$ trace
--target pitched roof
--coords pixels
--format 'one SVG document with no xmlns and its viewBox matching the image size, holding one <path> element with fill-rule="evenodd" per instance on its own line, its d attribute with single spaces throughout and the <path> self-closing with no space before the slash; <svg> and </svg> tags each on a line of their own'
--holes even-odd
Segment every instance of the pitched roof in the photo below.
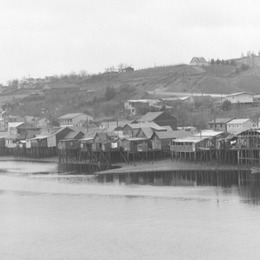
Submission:
<svg viewBox="0 0 260 260">
<path fill-rule="evenodd" d="M 226 95 L 226 97 L 236 96 L 245 94 L 254 95 L 253 93 L 249 92 L 236 92 L 238 93 L 234 93 Z"/>
<path fill-rule="evenodd" d="M 83 114 L 84 113 L 69 113 L 67 114 L 66 114 L 58 118 L 59 119 L 64 119 L 71 118 L 71 119 Z"/>
<path fill-rule="evenodd" d="M 250 119 L 249 118 L 245 118 L 243 119 L 234 119 L 227 123 L 228 124 L 242 124 L 248 121 L 250 121 Z"/>
<path fill-rule="evenodd" d="M 190 136 L 190 133 L 184 130 L 171 130 L 169 131 L 161 131 L 157 132 L 156 130 L 155 135 L 160 139 L 171 139 L 184 138 Z"/>
<path fill-rule="evenodd" d="M 144 116 L 137 120 L 137 122 L 149 122 L 154 120 L 162 114 L 165 112 L 161 111 L 159 112 L 149 112 L 144 115 Z"/>
<path fill-rule="evenodd" d="M 150 127 L 142 127 L 140 130 L 143 132 L 146 137 L 150 139 L 152 136 L 154 132 L 154 130 Z"/>
<path fill-rule="evenodd" d="M 197 133 L 193 134 L 194 137 L 214 137 L 224 133 L 223 131 L 207 130 L 202 130 Z"/>
<path fill-rule="evenodd" d="M 82 134 L 83 137 L 84 133 L 81 131 L 72 131 L 68 133 L 64 138 L 65 139 L 76 139 L 76 137 L 80 134 Z"/>
<path fill-rule="evenodd" d="M 175 142 L 188 143 L 199 143 L 199 142 L 207 139 L 209 138 L 203 137 L 202 138 L 195 136 L 189 136 L 189 137 L 172 140 Z"/>
<path fill-rule="evenodd" d="M 232 120 L 234 118 L 216 118 L 216 119 L 209 122 L 207 123 L 209 124 L 219 123 L 218 124 L 220 123 L 224 124 Z"/>
<path fill-rule="evenodd" d="M 146 123 L 136 123 L 128 124 L 126 125 L 130 126 L 130 128 L 134 129 L 138 129 L 144 127 L 149 127 L 155 130 L 160 131 L 164 131 L 167 129 L 164 127 L 162 127 L 157 124 L 153 122 L 150 122 Z"/>
<path fill-rule="evenodd" d="M 44 90 L 52 90 L 50 89 L 52 88 L 47 85 L 46 85 L 41 89 Z"/>
<path fill-rule="evenodd" d="M 190 62 L 190 63 L 195 62 L 203 63 L 207 63 L 207 62 L 204 57 L 193 57 L 191 61 Z"/>
<path fill-rule="evenodd" d="M 23 122 L 9 122 L 8 125 L 8 127 L 10 127 L 14 128 L 15 126 L 15 128 L 25 123 Z"/>
<path fill-rule="evenodd" d="M 19 129 L 40 129 L 40 128 L 35 126 L 32 124 L 26 122 L 18 126 Z"/>
<path fill-rule="evenodd" d="M 148 138 L 140 137 L 127 137 L 129 138 L 125 138 L 125 140 L 132 141 L 145 141 L 150 140 Z"/>
</svg>

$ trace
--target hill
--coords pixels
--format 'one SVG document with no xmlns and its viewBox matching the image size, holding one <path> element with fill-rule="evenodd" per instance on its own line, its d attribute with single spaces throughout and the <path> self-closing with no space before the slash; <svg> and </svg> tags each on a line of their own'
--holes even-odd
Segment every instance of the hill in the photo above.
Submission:
<svg viewBox="0 0 260 260">
<path fill-rule="evenodd" d="M 246 91 L 255 93 L 259 92 L 258 88 L 260 81 L 260 69 L 258 68 L 251 69 L 228 65 L 219 64 L 207 67 L 202 67 L 186 65 L 159 67 L 139 70 L 127 73 L 117 73 L 110 75 L 103 75 L 103 74 L 84 80 L 80 84 L 86 88 L 93 89 L 103 89 L 108 86 L 112 86 L 116 88 L 126 84 L 141 90 L 142 91 L 152 91 L 179 92 L 219 94 L 228 94 L 236 92 Z"/>
<path fill-rule="evenodd" d="M 122 108 L 122 100 L 131 99 L 150 98 L 149 92 L 164 93 L 174 93 L 179 92 L 183 93 L 226 94 L 244 91 L 255 93 L 259 93 L 260 77 L 260 67 L 255 67 L 252 69 L 247 66 L 236 66 L 220 64 L 215 65 L 201 67 L 197 66 L 183 65 L 157 67 L 121 73 L 115 72 L 108 72 L 101 74 L 89 76 L 83 75 L 71 75 L 47 77 L 38 82 L 32 81 L 20 88 L 4 88 L 0 96 L 0 101 L 1 105 L 6 104 L 5 108 L 11 113 L 21 115 L 35 115 L 40 116 L 44 110 L 49 117 L 56 117 L 62 114 L 72 112 L 85 112 L 97 117 L 102 117 L 111 116 L 118 117 Z M 113 88 L 115 91 L 112 98 L 106 99 L 104 94 L 108 88 Z M 49 95 L 46 91 L 50 91 Z"/>
</svg>

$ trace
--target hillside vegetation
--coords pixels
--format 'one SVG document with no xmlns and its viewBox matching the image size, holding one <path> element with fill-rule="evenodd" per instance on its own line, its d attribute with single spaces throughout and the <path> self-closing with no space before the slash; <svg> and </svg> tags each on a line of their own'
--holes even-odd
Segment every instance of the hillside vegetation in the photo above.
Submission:
<svg viewBox="0 0 260 260">
<path fill-rule="evenodd" d="M 31 88 L 5 88 L 0 97 L 1 105 L 8 109 L 9 113 L 21 115 L 33 115 L 40 116 L 44 110 L 47 117 L 57 117 L 65 113 L 72 112 L 85 112 L 91 114 L 96 118 L 111 117 L 109 116 L 118 117 L 122 109 L 122 101 L 128 99 L 134 99 L 147 98 L 151 97 L 147 92 L 172 92 L 214 94 L 226 94 L 244 91 L 255 93 L 259 92 L 260 80 L 260 67 L 254 67 L 253 69 L 223 64 L 216 64 L 211 66 L 203 67 L 184 65 L 157 67 L 122 73 L 112 72 L 89 76 L 75 75 L 56 76 L 48 77 L 47 84 L 44 80 L 36 84 Z M 47 85 L 52 89 L 69 88 L 70 92 L 45 94 L 41 91 Z M 106 98 L 106 89 L 113 89 L 114 93 L 112 97 Z"/>
</svg>

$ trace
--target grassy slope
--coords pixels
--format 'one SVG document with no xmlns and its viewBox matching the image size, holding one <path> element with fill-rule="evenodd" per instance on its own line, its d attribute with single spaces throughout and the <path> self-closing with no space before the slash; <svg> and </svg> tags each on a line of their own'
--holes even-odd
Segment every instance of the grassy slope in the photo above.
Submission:
<svg viewBox="0 0 260 260">
<path fill-rule="evenodd" d="M 45 107 L 49 108 L 49 112 L 56 116 L 63 113 L 79 111 L 83 111 L 92 113 L 95 112 L 99 113 L 98 109 L 105 110 L 106 106 L 112 111 L 120 109 L 120 103 L 126 99 L 143 98 L 148 97 L 144 91 L 149 91 L 158 90 L 167 92 L 208 93 L 214 93 L 225 94 L 243 91 L 247 91 L 255 93 L 259 93 L 260 79 L 260 69 L 251 69 L 247 71 L 236 73 L 236 67 L 225 65 L 218 65 L 207 67 L 197 67 L 186 65 L 179 65 L 175 66 L 158 67 L 139 70 L 133 72 L 107 75 L 102 74 L 93 76 L 89 78 L 77 79 L 69 78 L 65 80 L 56 80 L 49 84 L 51 86 L 67 84 L 79 86 L 88 90 L 94 90 L 97 97 L 103 97 L 106 87 L 114 87 L 118 89 L 126 88 L 124 91 L 120 91 L 112 101 L 99 103 L 95 107 L 85 104 L 94 97 L 85 92 L 83 93 L 74 93 L 67 96 L 54 96 L 48 97 L 44 100 L 27 103 L 22 107 L 16 107 L 12 113 L 18 113 L 22 111 L 25 114 L 31 114 L 32 111 L 39 113 L 41 107 Z M 19 99 L 35 90 L 19 90 L 9 95 L 0 96 L 0 103 L 13 101 L 14 98 Z M 39 90 L 46 84 L 37 86 Z"/>
</svg>

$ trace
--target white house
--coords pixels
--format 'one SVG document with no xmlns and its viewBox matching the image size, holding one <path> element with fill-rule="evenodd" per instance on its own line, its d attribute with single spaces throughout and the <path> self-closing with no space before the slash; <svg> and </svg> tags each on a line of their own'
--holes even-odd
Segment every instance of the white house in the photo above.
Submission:
<svg viewBox="0 0 260 260">
<path fill-rule="evenodd" d="M 80 122 L 85 121 L 93 121 L 93 117 L 89 115 L 82 113 L 70 113 L 65 115 L 64 115 L 58 118 L 59 122 L 61 127 L 73 127 L 77 126 Z"/>
<path fill-rule="evenodd" d="M 135 115 L 139 113 L 143 110 L 148 110 L 150 106 L 158 102 L 158 100 L 143 99 L 140 99 L 136 100 L 128 100 L 124 101 L 124 111 L 128 111 L 130 115 Z"/>
<path fill-rule="evenodd" d="M 251 128 L 254 128 L 254 122 L 250 119 L 247 118 L 243 119 L 234 119 L 228 122 L 227 123 L 227 132 L 234 133 Z"/>
<path fill-rule="evenodd" d="M 239 103 L 242 104 L 248 104 L 253 103 L 254 99 L 254 94 L 249 92 L 238 92 L 240 93 L 235 93 L 228 95 L 227 94 L 224 100 L 224 101 L 227 100 L 231 102 L 233 104 Z"/>
</svg>

